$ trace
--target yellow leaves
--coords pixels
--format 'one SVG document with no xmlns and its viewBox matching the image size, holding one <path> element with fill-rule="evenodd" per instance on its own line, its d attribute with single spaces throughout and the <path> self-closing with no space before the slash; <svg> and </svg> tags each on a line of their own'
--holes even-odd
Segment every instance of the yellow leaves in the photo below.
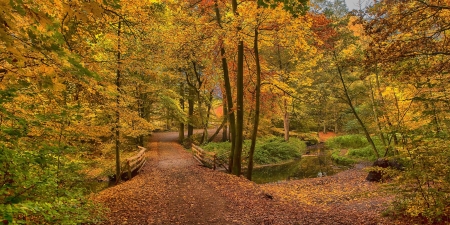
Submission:
<svg viewBox="0 0 450 225">
<path fill-rule="evenodd" d="M 358 18 L 355 16 L 351 16 L 348 23 L 348 29 L 353 32 L 353 35 L 357 37 L 362 37 L 364 34 L 364 29 L 362 25 L 357 23 Z"/>
<path fill-rule="evenodd" d="M 356 46 L 353 44 L 351 44 L 347 46 L 342 50 L 341 54 L 342 52 L 344 58 L 345 57 L 353 56 L 356 50 Z"/>
</svg>

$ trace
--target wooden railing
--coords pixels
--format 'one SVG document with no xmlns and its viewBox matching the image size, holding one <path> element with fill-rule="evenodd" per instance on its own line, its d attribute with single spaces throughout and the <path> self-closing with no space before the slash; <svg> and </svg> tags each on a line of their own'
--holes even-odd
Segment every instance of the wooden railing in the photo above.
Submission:
<svg viewBox="0 0 450 225">
<path fill-rule="evenodd" d="M 144 165 L 146 161 L 145 154 L 146 148 L 139 146 L 138 147 L 140 150 L 137 154 L 133 156 L 126 159 L 123 165 L 122 170 L 122 176 L 120 177 L 126 177 L 128 181 L 129 180 L 131 179 L 133 175 L 137 174 Z"/>
<path fill-rule="evenodd" d="M 208 152 L 198 146 L 194 144 L 192 144 L 192 150 L 194 158 L 198 161 L 203 165 L 213 169 L 215 170 L 220 166 L 226 170 L 228 171 L 228 167 L 225 162 L 219 159 L 218 155 L 217 154 L 212 152 Z"/>
</svg>

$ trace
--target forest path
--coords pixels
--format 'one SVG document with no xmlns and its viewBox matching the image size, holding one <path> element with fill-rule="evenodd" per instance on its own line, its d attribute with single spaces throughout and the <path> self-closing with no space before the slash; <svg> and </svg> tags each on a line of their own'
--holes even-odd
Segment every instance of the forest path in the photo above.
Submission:
<svg viewBox="0 0 450 225">
<path fill-rule="evenodd" d="M 300 194 L 308 190 L 318 190 L 312 193 L 308 191 L 308 195 L 325 199 L 329 199 L 330 190 L 321 190 L 321 185 L 332 189 L 336 184 L 348 186 L 352 186 L 354 182 L 361 184 L 364 175 L 355 170 L 335 177 L 315 178 L 274 184 L 258 185 L 243 178 L 212 170 L 199 166 L 190 153 L 176 142 L 179 133 L 174 132 L 154 133 L 145 147 L 149 148 L 146 154 L 147 162 L 141 171 L 139 175 L 128 181 L 102 191 L 95 196 L 95 200 L 111 210 L 105 216 L 107 220 L 103 224 L 212 224 L 391 224 L 386 220 L 379 217 L 379 211 L 361 202 L 349 202 L 345 199 L 338 198 L 330 204 L 330 208 L 295 200 L 296 196 L 288 196 L 294 192 Z"/>
<path fill-rule="evenodd" d="M 180 145 L 176 141 L 178 133 L 171 132 L 153 134 L 148 144 L 147 161 L 140 174 L 129 181 L 103 191 L 99 197 L 112 212 L 108 215 L 108 224 L 228 224 L 227 213 L 216 209 L 224 209 L 226 203 L 223 197 L 216 193 L 214 189 L 203 180 L 202 176 L 198 176 L 198 172 L 204 172 L 190 154 Z"/>
</svg>

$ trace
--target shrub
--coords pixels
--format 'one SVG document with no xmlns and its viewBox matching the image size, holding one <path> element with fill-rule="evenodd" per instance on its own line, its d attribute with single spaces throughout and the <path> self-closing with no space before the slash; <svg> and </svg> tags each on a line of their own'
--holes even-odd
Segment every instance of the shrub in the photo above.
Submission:
<svg viewBox="0 0 450 225">
<path fill-rule="evenodd" d="M 223 161 L 227 161 L 231 147 L 231 142 L 211 142 L 201 147 L 207 151 L 216 153 L 219 159 Z"/>
<path fill-rule="evenodd" d="M 399 149 L 403 160 L 402 162 L 406 168 L 395 180 L 392 186 L 392 191 L 398 195 L 394 204 L 394 209 L 398 212 L 414 217 L 425 218 L 429 223 L 438 222 L 448 218 L 450 214 L 450 177 L 449 173 L 450 169 L 450 153 L 449 142 L 447 138 L 425 137 L 425 134 L 404 147 Z"/>
</svg>

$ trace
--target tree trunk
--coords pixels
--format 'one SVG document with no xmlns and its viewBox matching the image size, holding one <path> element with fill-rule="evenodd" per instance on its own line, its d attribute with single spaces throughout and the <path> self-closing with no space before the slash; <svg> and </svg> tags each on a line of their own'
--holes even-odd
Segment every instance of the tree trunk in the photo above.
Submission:
<svg viewBox="0 0 450 225">
<path fill-rule="evenodd" d="M 194 104 L 194 91 L 192 87 L 189 87 L 188 107 L 188 115 L 189 119 L 188 126 L 188 138 L 191 139 L 193 134 L 193 129 L 194 129 L 193 125 L 192 121 L 193 122 Z"/>
<path fill-rule="evenodd" d="M 144 106 L 143 101 L 144 103 L 144 97 L 142 93 L 141 92 L 141 87 L 140 85 L 136 85 L 137 101 L 138 107 L 137 111 L 140 118 L 145 119 L 144 114 Z M 137 138 L 137 144 L 141 146 L 145 145 L 144 144 L 144 137 L 143 135 L 139 135 Z"/>
<path fill-rule="evenodd" d="M 255 60 L 256 68 L 256 72 L 255 103 L 255 111 L 253 129 L 251 140 L 251 144 L 249 152 L 248 166 L 247 173 L 247 177 L 250 181 L 252 179 L 253 161 L 254 154 L 255 150 L 257 134 L 258 130 L 260 111 L 260 100 L 261 78 L 261 70 L 259 58 L 258 36 L 259 32 L 258 33 L 258 28 L 255 28 L 254 46 Z"/>
<path fill-rule="evenodd" d="M 244 121 L 243 114 L 244 116 L 243 93 L 243 83 L 244 51 L 244 45 L 242 39 L 238 41 L 238 51 L 237 55 L 238 59 L 237 65 L 236 86 L 237 93 L 236 94 L 236 133 L 234 138 L 235 146 L 233 161 L 233 165 L 232 174 L 240 176 L 241 172 L 241 161 L 243 141 L 243 129 Z M 239 15 L 237 9 L 238 3 L 237 5 L 237 0 L 232 0 L 232 5 L 233 13 L 237 18 Z M 238 25 L 237 29 L 238 33 L 241 29 Z"/>
<path fill-rule="evenodd" d="M 227 127 L 228 119 L 228 112 L 226 104 L 223 104 L 223 109 L 224 123 L 222 135 L 222 142 L 224 142 L 228 141 L 228 128 L 227 130 L 228 126 Z M 224 98 L 224 101 L 226 101 L 226 98 Z"/>
<path fill-rule="evenodd" d="M 221 48 L 222 61 L 222 65 L 224 70 L 224 80 L 226 93 L 227 105 L 228 116 L 229 126 L 231 146 L 229 158 L 229 170 L 231 173 L 234 163 L 234 154 L 236 147 L 236 122 L 232 99 L 231 86 L 229 76 L 227 61 L 225 57 L 225 52 L 224 48 Z"/>
<path fill-rule="evenodd" d="M 368 141 L 377 157 L 377 159 L 381 157 L 380 156 L 376 147 L 365 125 L 357 113 L 355 108 L 349 95 L 347 87 L 345 84 L 345 83 L 341 69 L 339 65 L 337 65 L 338 74 L 342 85 L 343 86 L 344 94 L 346 98 L 348 104 L 351 109 L 351 110 L 358 122 L 362 128 L 365 134 L 367 141 Z M 337 58 L 336 55 L 334 55 L 335 59 Z"/>
<path fill-rule="evenodd" d="M 179 93 L 181 97 L 179 101 L 180 101 L 180 105 L 182 110 L 184 111 L 184 84 L 182 81 L 180 84 L 180 93 Z M 184 139 L 184 131 L 185 125 L 183 121 L 181 121 L 179 127 L 179 142 L 182 143 L 183 143 Z"/>
<path fill-rule="evenodd" d="M 116 110 L 115 139 L 115 143 L 116 165 L 116 184 L 120 182 L 121 177 L 120 158 L 120 100 L 121 92 L 120 88 L 121 69 L 120 65 L 121 65 L 120 39 L 121 31 L 121 20 L 119 17 L 118 30 L 118 44 L 117 61 L 116 82 L 117 95 L 116 98 Z"/>
<path fill-rule="evenodd" d="M 287 101 L 285 98 L 283 103 L 284 105 L 284 115 L 283 119 L 284 135 L 284 139 L 285 141 L 289 141 L 289 136 L 290 138 L 289 132 L 290 126 L 289 115 Z"/>
<path fill-rule="evenodd" d="M 234 159 L 232 160 L 234 161 L 232 173 L 238 176 L 241 174 L 241 161 L 243 142 L 243 133 L 244 117 L 243 90 L 244 89 L 243 84 L 244 50 L 244 45 L 241 39 L 238 44 L 238 54 L 237 81 L 236 85 L 237 93 L 237 106 L 236 131 Z"/>
<path fill-rule="evenodd" d="M 204 123 L 204 130 L 201 142 L 199 142 L 204 144 L 209 141 L 208 136 L 208 129 L 210 116 L 211 112 L 213 95 L 213 90 L 209 92 L 209 96 L 207 106 L 207 112 L 206 119 Z"/>
<path fill-rule="evenodd" d="M 224 126 L 226 123 L 226 117 L 224 117 L 224 119 L 219 127 L 215 132 L 208 140 L 208 142 L 212 142 L 216 136 L 217 136 L 220 131 Z"/>
<path fill-rule="evenodd" d="M 227 100 L 228 119 L 229 123 L 230 131 L 231 146 L 229 158 L 229 171 L 232 171 L 233 165 L 235 146 L 236 125 L 234 109 L 233 108 L 233 104 L 231 88 L 230 80 L 229 75 L 228 65 L 227 61 L 224 47 L 222 46 L 220 50 L 221 51 L 222 63 L 223 75 L 225 87 L 226 100 Z M 222 28 L 219 9 L 218 6 L 217 0 L 215 0 L 215 3 L 216 19 L 220 28 Z"/>
</svg>

